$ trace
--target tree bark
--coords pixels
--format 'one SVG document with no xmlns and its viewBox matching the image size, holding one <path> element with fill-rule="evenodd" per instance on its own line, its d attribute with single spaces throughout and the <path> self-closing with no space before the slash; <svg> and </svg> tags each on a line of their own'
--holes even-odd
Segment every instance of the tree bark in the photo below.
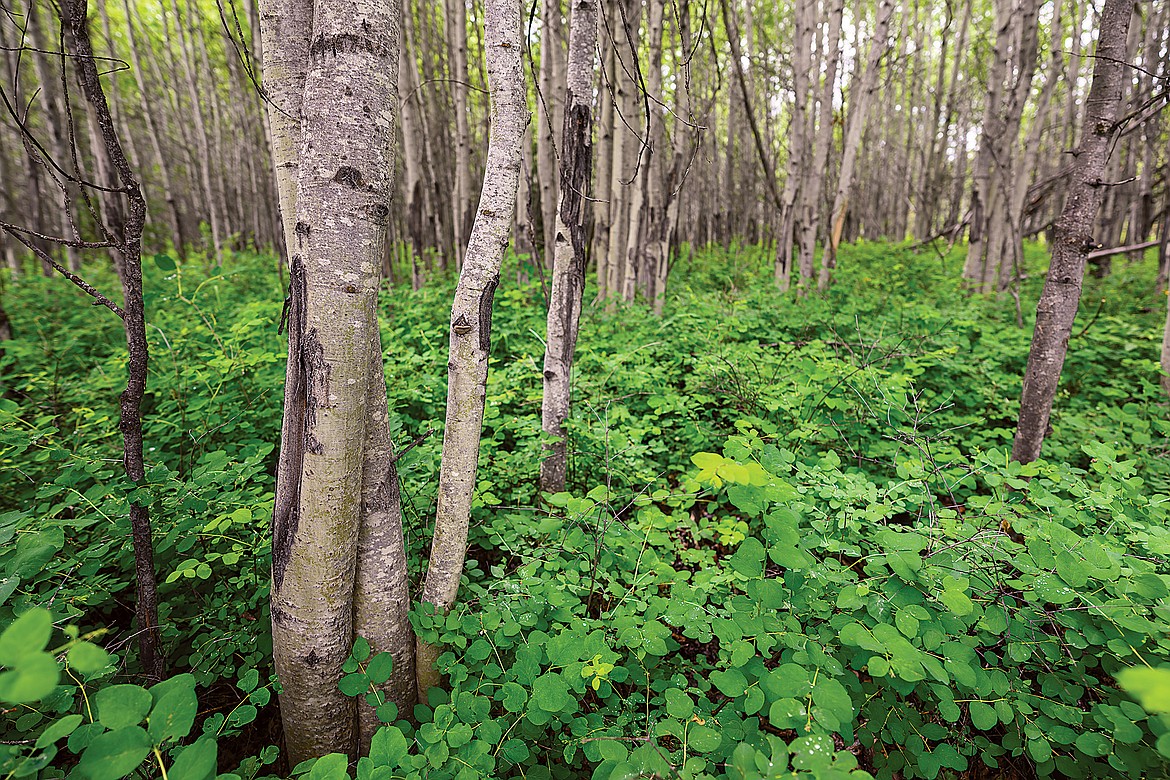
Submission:
<svg viewBox="0 0 1170 780">
<path fill-rule="evenodd" d="M 817 126 L 810 167 L 806 161 L 801 194 L 799 250 L 800 289 L 805 293 L 812 286 L 816 240 L 819 229 L 821 202 L 821 188 L 825 177 L 832 140 L 833 122 L 833 101 L 839 52 L 839 43 L 845 0 L 832 0 L 823 56 L 824 73 L 819 100 Z"/>
<path fill-rule="evenodd" d="M 1092 85 L 1085 103 L 1082 139 L 1075 157 L 1069 195 L 1057 224 L 1051 263 L 1036 311 L 1036 322 L 1021 397 L 1019 421 L 1012 452 L 1012 460 L 1027 463 L 1038 458 L 1048 429 L 1053 404 L 1079 302 L 1087 255 L 1093 244 L 1092 227 L 1107 184 L 1101 181 L 1114 135 L 1126 66 L 1124 58 L 1131 4 L 1126 0 L 1106 0 L 1101 18 Z"/>
<path fill-rule="evenodd" d="M 878 7 L 875 28 L 868 50 L 866 63 L 851 91 L 850 98 L 853 104 L 849 110 L 848 126 L 842 146 L 842 160 L 830 220 L 830 231 L 822 255 L 822 263 L 818 279 L 818 288 L 824 290 L 828 288 L 836 261 L 853 183 L 854 170 L 863 130 L 868 119 L 870 107 L 877 84 L 880 62 L 889 49 L 888 38 L 889 24 L 894 8 L 892 0 L 883 0 Z"/>
<path fill-rule="evenodd" d="M 526 102 L 521 55 L 522 38 L 520 8 L 513 0 L 486 0 L 484 44 L 491 104 L 492 128 L 481 197 L 452 306 L 447 409 L 434 535 L 421 601 L 434 605 L 439 613 L 449 610 L 456 598 L 466 552 L 470 510 L 478 462 L 490 346 L 492 304 L 505 248 L 509 241 L 518 185 L 522 141 L 529 116 Z M 439 683 L 438 647 L 419 641 L 416 648 L 417 685 L 420 696 Z"/>
<path fill-rule="evenodd" d="M 561 76 L 563 55 L 559 36 L 562 8 L 561 0 L 543 0 L 541 15 L 540 60 L 538 76 L 539 90 L 536 108 L 537 167 L 542 219 L 542 261 L 548 269 L 552 269 L 554 261 L 557 199 L 557 156 L 555 136 L 563 110 L 557 93 L 563 80 Z"/>
<path fill-rule="evenodd" d="M 1038 17 L 1039 0 L 995 0 L 997 32 L 992 64 L 989 75 L 989 94 L 983 122 L 983 133 L 973 172 L 972 209 L 968 253 L 963 275 L 974 291 L 984 293 L 1000 290 L 1012 278 L 1022 261 L 1022 214 L 1014 212 L 1011 194 L 1016 176 L 1021 174 L 1018 161 L 1019 134 L 1025 105 L 1035 70 L 1039 34 Z"/>
<path fill-rule="evenodd" d="M 392 186 L 398 53 L 395 5 L 385 0 L 341 0 L 315 4 L 309 34 L 295 26 L 306 23 L 305 6 L 286 0 L 261 10 L 265 41 L 283 31 L 290 48 L 265 50 L 284 59 L 285 105 L 295 104 L 295 82 L 303 84 L 300 114 L 284 116 L 286 137 L 273 143 L 274 168 L 297 173 L 292 209 L 283 213 L 286 235 L 292 235 L 288 311 L 289 350 L 285 408 L 274 515 L 272 611 L 274 658 L 282 686 L 281 707 L 291 764 L 332 751 L 353 752 L 358 744 L 353 701 L 337 690 L 342 666 L 351 649 L 356 624 L 375 648 L 394 652 L 398 675 L 410 661 L 403 655 L 405 610 L 405 556 L 399 524 L 396 481 L 386 428 L 385 394 L 376 306 Z M 392 696 L 409 689 L 409 676 L 391 682 Z M 355 607 L 355 593 L 364 601 Z"/>
<path fill-rule="evenodd" d="M 88 104 L 100 130 L 100 140 L 116 175 L 116 182 L 126 200 L 125 217 L 108 236 L 116 246 L 114 257 L 123 290 L 123 323 L 128 352 L 127 384 L 120 398 L 120 427 L 123 437 L 123 462 L 128 480 L 140 485 L 145 479 L 141 407 L 148 377 L 148 351 L 142 282 L 141 245 L 147 209 L 138 182 L 124 152 L 104 95 L 87 25 L 87 0 L 69 0 L 62 7 L 62 23 L 67 26 L 66 41 Z M 153 546 L 149 507 L 133 500 L 130 504 L 130 521 L 136 573 L 136 614 L 142 663 L 147 676 L 158 680 L 164 676 L 165 662 L 160 645 L 157 593 L 153 557 Z M 117 190 L 104 194 L 107 202 L 119 197 Z"/>
<path fill-rule="evenodd" d="M 554 494 L 564 490 L 567 465 L 567 439 L 562 427 L 570 412 L 571 374 L 585 282 L 586 261 L 584 216 L 592 164 L 592 76 L 597 34 L 597 0 L 572 0 L 565 100 L 565 122 L 562 134 L 560 184 L 560 203 L 557 215 L 554 264 L 547 321 L 547 338 L 543 375 L 542 430 L 555 440 L 543 446 L 547 454 L 540 467 L 541 489 Z"/>
<path fill-rule="evenodd" d="M 467 25 L 465 0 L 446 0 L 449 66 L 451 74 L 451 89 L 454 107 L 455 139 L 455 187 L 452 196 L 452 215 L 456 268 L 461 267 L 466 249 L 466 239 L 471 205 L 471 176 L 468 88 Z"/>
</svg>

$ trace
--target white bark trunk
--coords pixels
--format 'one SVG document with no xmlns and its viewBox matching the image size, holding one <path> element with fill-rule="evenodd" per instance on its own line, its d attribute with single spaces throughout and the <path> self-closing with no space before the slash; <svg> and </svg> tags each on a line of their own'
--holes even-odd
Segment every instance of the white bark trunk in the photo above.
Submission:
<svg viewBox="0 0 1170 780">
<path fill-rule="evenodd" d="M 504 251 L 509 241 L 517 193 L 522 141 L 529 118 L 521 60 L 522 42 L 520 8 L 513 0 L 487 0 L 484 44 L 492 113 L 492 128 L 481 197 L 452 309 L 447 409 L 434 535 L 422 599 L 442 612 L 450 608 L 456 599 L 466 551 L 470 508 L 477 470 L 489 355 L 492 305 Z M 439 682 L 438 648 L 420 641 L 417 646 L 418 691 L 422 696 Z"/>
<path fill-rule="evenodd" d="M 376 648 L 394 651 L 400 672 L 410 661 L 401 653 L 406 629 L 405 563 L 388 435 L 376 306 L 392 186 L 398 44 L 395 6 L 385 0 L 332 0 L 313 9 L 311 36 L 296 28 L 305 8 L 273 3 L 262 11 L 267 40 L 281 30 L 305 49 L 268 47 L 269 63 L 284 56 L 285 70 L 276 81 L 304 79 L 298 128 L 289 114 L 278 118 L 286 136 L 272 144 L 276 171 L 292 171 L 291 158 L 299 155 L 295 194 L 286 180 L 283 190 L 294 202 L 284 216 L 286 235 L 292 236 L 286 403 L 274 518 L 272 611 L 274 658 L 282 686 L 281 703 L 287 745 L 292 763 L 333 751 L 352 752 L 356 747 L 354 701 L 337 690 L 341 667 L 351 649 L 355 624 L 355 581 L 365 602 L 356 612 L 357 625 Z"/>
<path fill-rule="evenodd" d="M 834 268 L 852 188 L 854 170 L 863 130 L 866 124 L 876 88 L 880 62 L 889 48 L 888 37 L 889 24 L 894 6 L 892 0 L 883 0 L 877 9 L 877 18 L 864 69 L 849 95 L 854 104 L 849 111 L 848 128 L 843 142 L 841 167 L 830 220 L 830 233 L 824 248 L 818 286 L 822 290 L 827 289 Z"/>
<path fill-rule="evenodd" d="M 567 465 L 567 444 L 563 424 L 569 415 L 571 396 L 571 375 L 584 287 L 586 265 L 584 216 L 592 164 L 592 76 L 597 34 L 597 0 L 572 0 L 565 100 L 565 121 L 561 143 L 560 202 L 556 217 L 555 254 L 547 322 L 547 339 L 543 374 L 542 429 L 556 440 L 544 446 L 548 456 L 541 462 L 540 477 L 542 491 L 554 493 L 564 491 Z"/>
</svg>

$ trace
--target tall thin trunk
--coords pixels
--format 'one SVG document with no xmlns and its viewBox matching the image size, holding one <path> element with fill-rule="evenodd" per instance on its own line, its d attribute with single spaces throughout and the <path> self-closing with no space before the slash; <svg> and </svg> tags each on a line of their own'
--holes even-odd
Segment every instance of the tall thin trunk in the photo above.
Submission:
<svg viewBox="0 0 1170 780">
<path fill-rule="evenodd" d="M 560 184 L 560 204 L 557 214 L 555 254 L 547 322 L 547 339 L 543 375 L 542 429 L 555 440 L 544 447 L 547 454 L 540 467 L 541 489 L 555 494 L 564 490 L 567 465 L 567 443 L 563 425 L 570 412 L 571 375 L 585 280 L 586 263 L 584 218 L 592 164 L 592 74 L 597 35 L 597 0 L 572 0 L 565 100 L 565 122 L 562 134 Z"/>
<path fill-rule="evenodd" d="M 1039 0 L 995 0 L 997 34 L 989 80 L 988 100 L 984 116 L 982 137 L 973 172 L 972 207 L 968 253 L 963 275 L 975 291 L 984 293 L 1001 289 L 1000 284 L 1011 277 L 1022 261 L 1022 215 L 1014 210 L 1011 193 L 1019 168 L 1019 134 L 1025 104 L 1035 71 L 1039 32 L 1038 21 Z"/>
<path fill-rule="evenodd" d="M 1078 307 L 1088 251 L 1093 247 L 1093 223 L 1107 184 L 1101 181 L 1114 135 L 1126 66 L 1125 47 L 1132 4 L 1127 0 L 1106 0 L 1101 18 L 1092 85 L 1085 103 L 1082 139 L 1073 163 L 1069 195 L 1057 224 L 1051 263 L 1036 311 L 1036 322 L 1021 397 L 1019 422 L 1012 450 L 1012 460 L 1028 463 L 1038 458 L 1049 427 L 1052 407 L 1064 362 L 1073 323 Z"/>
<path fill-rule="evenodd" d="M 863 130 L 866 124 L 876 86 L 880 62 L 888 50 L 888 29 L 894 6 L 892 0 L 882 0 L 877 10 L 877 17 L 864 68 L 855 78 L 850 94 L 849 120 L 842 146 L 842 160 L 830 220 L 830 232 L 823 251 L 821 268 L 818 280 L 818 289 L 827 289 L 834 269 L 852 189 L 855 164 Z"/>
<path fill-rule="evenodd" d="M 799 258 L 800 288 L 806 292 L 812 284 L 816 239 L 818 234 L 821 203 L 821 189 L 827 167 L 833 132 L 833 101 L 839 52 L 839 43 L 845 0 L 832 0 L 823 57 L 824 73 L 819 102 L 816 136 L 813 141 L 814 150 L 811 160 L 811 167 L 805 162 L 805 178 L 801 191 Z"/>
<path fill-rule="evenodd" d="M 116 245 L 114 256 L 123 291 L 123 322 L 128 354 L 126 387 L 120 398 L 120 427 L 123 437 L 123 461 L 127 479 L 139 485 L 145 478 L 141 406 L 145 394 L 148 372 L 148 351 L 142 282 L 141 245 L 146 213 L 146 204 L 117 134 L 112 116 L 104 95 L 87 25 L 87 0 L 70 0 L 62 8 L 66 42 L 88 104 L 100 131 L 100 142 L 110 162 L 117 189 L 105 194 L 107 203 L 125 195 L 125 217 L 108 235 Z M 160 645 L 157 593 L 153 557 L 152 531 L 148 506 L 133 500 L 129 509 L 136 577 L 136 610 L 141 658 L 147 676 L 158 679 L 164 675 L 165 662 Z"/>
<path fill-rule="evenodd" d="M 465 243 L 471 214 L 471 176 L 468 86 L 467 25 L 465 0 L 446 0 L 446 15 L 451 86 L 454 108 L 455 132 L 455 187 L 452 198 L 455 259 L 457 267 L 461 267 L 466 249 Z"/>
<path fill-rule="evenodd" d="M 209 220 L 215 264 L 222 262 L 221 228 L 211 170 L 212 159 L 210 139 L 203 115 L 199 84 L 196 72 L 192 48 L 177 1 L 171 0 L 170 4 L 178 34 L 179 59 L 183 67 L 182 77 L 190 104 L 188 119 L 192 121 L 199 158 L 197 164 L 204 203 Z"/>
<path fill-rule="evenodd" d="M 134 23 L 128 0 L 122 0 L 127 21 L 125 27 L 128 42 L 130 65 L 136 82 L 140 108 L 146 131 L 158 168 L 163 197 L 167 207 L 172 240 L 176 252 L 180 258 L 184 257 L 187 242 L 168 165 L 168 155 L 164 154 L 159 130 L 155 120 L 155 112 L 148 98 Z"/>
<path fill-rule="evenodd" d="M 522 38 L 520 8 L 513 0 L 487 0 L 484 44 L 491 104 L 492 127 L 481 197 L 452 307 L 447 409 L 434 535 L 421 600 L 442 612 L 450 609 L 456 598 L 466 552 L 471 500 L 476 478 L 489 357 L 492 305 L 504 252 L 509 240 L 518 185 L 522 141 L 529 116 L 526 102 L 521 53 Z M 419 640 L 416 651 L 418 692 L 423 696 L 439 682 L 438 647 Z"/>
<path fill-rule="evenodd" d="M 557 157 L 555 137 L 558 117 L 562 114 L 559 95 L 562 52 L 559 37 L 562 0 L 543 0 L 541 15 L 540 59 L 538 79 L 539 91 L 536 109 L 537 167 L 542 219 L 542 260 L 547 268 L 552 269 L 555 243 L 555 226 L 557 198 Z"/>
<path fill-rule="evenodd" d="M 786 178 L 779 211 L 780 228 L 776 248 L 775 278 L 782 291 L 790 287 L 797 218 L 796 207 L 810 141 L 808 128 L 810 112 L 813 34 L 815 27 L 815 0 L 796 0 L 793 70 L 794 99 L 789 133 L 790 139 Z"/>
</svg>

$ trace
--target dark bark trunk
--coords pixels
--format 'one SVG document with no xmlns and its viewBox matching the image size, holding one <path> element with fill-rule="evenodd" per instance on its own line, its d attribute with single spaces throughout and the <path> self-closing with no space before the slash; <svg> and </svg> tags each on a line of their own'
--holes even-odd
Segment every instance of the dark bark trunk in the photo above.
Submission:
<svg viewBox="0 0 1170 780">
<path fill-rule="evenodd" d="M 1076 153 L 1068 198 L 1056 226 L 1051 264 L 1037 309 L 1035 328 L 1021 395 L 1019 422 L 1012 453 L 1013 460 L 1028 463 L 1038 458 L 1049 426 L 1053 402 L 1066 354 L 1072 326 L 1079 303 L 1087 256 L 1094 246 L 1092 228 L 1107 185 L 1100 181 L 1109 157 L 1110 145 L 1116 131 L 1116 119 L 1121 98 L 1131 4 L 1126 0 L 1106 0 L 1102 15 L 1092 85 L 1086 102 L 1081 143 Z"/>
<path fill-rule="evenodd" d="M 123 460 L 127 477 L 137 485 L 145 480 L 141 406 L 146 387 L 148 354 L 145 324 L 141 260 L 141 244 L 146 212 L 146 204 L 118 136 L 102 87 L 87 27 L 87 0 L 67 0 L 63 7 L 63 23 L 67 28 L 66 40 L 87 100 L 100 130 L 100 138 L 126 199 L 125 216 L 110 237 L 116 245 L 115 258 L 124 294 L 123 319 L 129 357 L 126 387 L 120 398 L 120 427 L 123 437 Z M 160 646 L 157 596 L 149 508 L 143 504 L 133 501 L 129 507 L 136 575 L 136 611 L 140 654 L 146 676 L 160 680 L 164 674 L 165 665 Z M 104 194 L 113 199 L 119 196 L 112 192 Z"/>
</svg>

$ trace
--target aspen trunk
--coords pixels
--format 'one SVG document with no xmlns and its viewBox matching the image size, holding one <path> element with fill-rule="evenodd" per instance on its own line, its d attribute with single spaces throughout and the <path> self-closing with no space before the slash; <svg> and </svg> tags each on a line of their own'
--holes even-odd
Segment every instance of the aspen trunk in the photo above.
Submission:
<svg viewBox="0 0 1170 780">
<path fill-rule="evenodd" d="M 565 100 L 565 118 L 561 148 L 560 203 L 557 215 L 554 264 L 547 322 L 547 338 L 543 375 L 542 430 L 556 439 L 544 447 L 548 454 L 539 466 L 541 487 L 544 492 L 555 493 L 564 491 L 567 465 L 567 440 L 562 427 L 570 412 L 571 375 L 585 280 L 586 263 L 584 215 L 592 164 L 592 73 L 597 34 L 597 0 L 572 0 Z"/>
<path fill-rule="evenodd" d="M 824 290 L 828 288 L 836 261 L 853 184 L 854 170 L 863 130 L 868 119 L 870 108 L 877 85 L 877 79 L 881 60 L 888 50 L 888 36 L 889 24 L 894 8 L 892 0 L 883 0 L 878 8 L 874 33 L 869 45 L 866 62 L 851 91 L 848 124 L 842 146 L 842 160 L 830 218 L 830 232 L 823 251 L 821 268 L 818 279 L 818 288 Z"/>
<path fill-rule="evenodd" d="M 799 256 L 800 288 L 805 293 L 812 286 L 816 240 L 819 229 L 822 183 L 825 177 L 832 140 L 833 120 L 833 99 L 839 53 L 839 43 L 845 0 L 833 0 L 829 18 L 824 53 L 824 75 L 819 102 L 816 134 L 810 168 L 806 160 L 804 182 L 800 193 L 801 201 Z"/>
<path fill-rule="evenodd" d="M 451 74 L 451 89 L 454 107 L 455 133 L 455 187 L 452 196 L 452 220 L 456 267 L 462 267 L 470 212 L 471 186 L 470 136 L 468 124 L 468 88 L 467 25 L 465 0 L 446 0 L 449 63 Z"/>
<path fill-rule="evenodd" d="M 136 82 L 140 109 L 151 148 L 158 165 L 160 182 L 164 200 L 167 205 L 171 238 L 176 252 L 180 258 L 185 257 L 186 239 L 173 185 L 168 166 L 168 156 L 163 153 L 160 133 L 147 95 L 145 79 L 135 33 L 135 27 L 128 0 L 123 0 L 122 4 L 126 15 L 126 24 L 125 28 L 128 41 L 131 67 Z"/>
<path fill-rule="evenodd" d="M 342 666 L 350 651 L 356 626 L 376 649 L 394 652 L 397 672 L 409 667 L 409 639 L 405 639 L 405 560 L 388 434 L 376 305 L 392 187 L 398 41 L 394 4 L 380 0 L 350 0 L 316 4 L 308 34 L 295 25 L 307 23 L 303 7 L 286 0 L 261 9 L 265 40 L 283 30 L 289 49 L 267 48 L 270 66 L 275 54 L 287 68 L 276 72 L 290 91 L 298 80 L 303 86 L 300 113 L 289 117 L 288 139 L 301 138 L 301 143 L 272 143 L 276 171 L 297 171 L 293 210 L 284 212 L 285 234 L 292 237 L 288 310 L 289 351 L 285 408 L 274 515 L 272 612 L 274 660 L 282 685 L 281 703 L 286 742 L 292 763 L 333 751 L 356 750 L 354 701 L 337 690 Z M 392 681 L 388 691 L 403 708 L 412 702 L 408 677 Z M 355 591 L 364 601 L 355 608 Z"/>
<path fill-rule="evenodd" d="M 557 156 L 555 134 L 560 125 L 557 121 L 562 114 L 558 92 L 563 81 L 561 75 L 563 54 L 558 36 L 561 14 L 561 0 L 543 0 L 541 15 L 540 61 L 538 74 L 539 92 L 536 109 L 537 167 L 542 219 L 542 260 L 547 268 L 552 269 L 555 246 L 555 228 L 557 197 Z"/>
<path fill-rule="evenodd" d="M 783 292 L 790 288 L 797 218 L 796 207 L 806 163 L 805 158 L 808 153 L 809 135 L 808 129 L 814 28 L 815 0 L 796 0 L 795 22 L 796 26 L 793 72 L 794 97 L 786 178 L 779 210 L 779 233 L 776 246 L 775 273 L 776 282 Z"/>
<path fill-rule="evenodd" d="M 1039 0 L 995 0 L 997 30 L 995 48 L 989 75 L 989 91 L 980 146 L 973 171 L 972 208 L 968 254 L 964 268 L 964 277 L 974 291 L 985 293 L 998 290 L 1022 261 L 1022 215 L 1013 208 L 1011 193 L 1019 168 L 1019 134 L 1024 108 L 1035 70 L 1039 34 L 1038 19 Z"/>
<path fill-rule="evenodd" d="M 1073 165 L 1070 190 L 1061 216 L 1057 223 L 1051 263 L 1041 297 L 1037 305 L 1035 328 L 1022 388 L 1019 422 L 1012 452 L 1012 460 L 1027 463 L 1038 458 L 1049 427 L 1051 412 L 1079 302 L 1088 251 L 1093 245 L 1092 227 L 1106 187 L 1101 180 L 1114 136 L 1126 65 L 1124 58 L 1131 4 L 1124 0 L 1106 0 L 1101 18 L 1092 85 L 1085 103 L 1082 138 Z"/>
<path fill-rule="evenodd" d="M 522 141 L 529 118 L 522 71 L 520 6 L 512 0 L 487 0 L 484 44 L 491 104 L 492 129 L 481 196 L 452 308 L 447 409 L 434 536 L 421 600 L 442 613 L 454 605 L 466 552 L 470 510 L 478 462 L 490 346 L 492 304 L 503 257 L 510 235 L 518 185 Z M 419 641 L 416 648 L 417 685 L 420 696 L 439 683 L 438 647 Z"/>
</svg>

